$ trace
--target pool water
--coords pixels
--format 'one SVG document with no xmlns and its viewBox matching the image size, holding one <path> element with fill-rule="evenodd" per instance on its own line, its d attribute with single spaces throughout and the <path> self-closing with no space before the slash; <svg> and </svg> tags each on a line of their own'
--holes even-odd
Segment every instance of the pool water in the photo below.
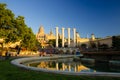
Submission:
<svg viewBox="0 0 120 80">
<path fill-rule="evenodd" d="M 62 71 L 77 72 L 116 72 L 120 73 L 120 67 L 117 67 L 117 68 L 113 66 L 109 66 L 109 64 L 105 63 L 93 63 L 95 64 L 91 63 L 93 64 L 88 64 L 84 63 L 81 61 L 77 61 L 77 62 L 72 59 L 54 59 L 52 60 L 43 60 L 31 62 L 26 64 L 28 66 L 37 67 L 38 68 L 42 68 L 48 70 L 55 70 Z"/>
</svg>

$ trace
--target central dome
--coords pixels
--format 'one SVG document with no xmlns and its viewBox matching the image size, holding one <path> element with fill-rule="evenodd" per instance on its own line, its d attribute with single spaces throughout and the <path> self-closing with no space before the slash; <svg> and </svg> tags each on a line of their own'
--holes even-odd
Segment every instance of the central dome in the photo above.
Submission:
<svg viewBox="0 0 120 80">
<path fill-rule="evenodd" d="M 38 33 L 44 34 L 44 30 L 43 26 L 40 26 Z"/>
</svg>

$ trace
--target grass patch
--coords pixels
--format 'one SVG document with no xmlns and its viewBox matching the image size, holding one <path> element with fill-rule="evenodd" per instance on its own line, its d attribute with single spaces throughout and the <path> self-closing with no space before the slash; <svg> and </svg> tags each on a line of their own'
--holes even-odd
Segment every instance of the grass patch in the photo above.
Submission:
<svg viewBox="0 0 120 80">
<path fill-rule="evenodd" d="M 67 75 L 55 74 L 51 73 L 39 72 L 35 71 L 27 70 L 20 68 L 19 68 L 15 66 L 10 63 L 11 59 L 7 59 L 9 60 L 0 60 L 0 80 L 120 80 L 120 78 L 116 77 L 118 78 L 114 77 L 104 77 L 90 76 L 75 76 Z"/>
</svg>

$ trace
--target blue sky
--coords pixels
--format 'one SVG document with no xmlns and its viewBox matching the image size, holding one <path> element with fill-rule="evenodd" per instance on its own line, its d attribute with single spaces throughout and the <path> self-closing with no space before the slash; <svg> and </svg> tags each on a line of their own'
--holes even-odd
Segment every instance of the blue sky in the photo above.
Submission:
<svg viewBox="0 0 120 80">
<path fill-rule="evenodd" d="M 0 3 L 6 3 L 8 8 L 13 11 L 13 12 L 16 16 L 20 15 L 25 17 L 25 21 L 28 26 L 32 28 L 32 29 L 35 34 L 37 33 L 40 26 L 41 25 L 43 25 L 45 29 L 45 33 L 47 33 L 52 29 L 54 33 L 55 31 L 55 27 L 57 26 L 61 29 L 62 27 L 69 28 L 67 27 L 73 28 L 75 27 L 79 33 L 81 37 L 86 37 L 88 33 L 89 38 L 91 34 L 94 33 L 96 37 L 104 37 L 108 36 L 119 35 L 120 33 L 120 0 L 0 0 Z M 71 32 L 71 36 L 73 34 L 72 30 Z M 67 31 L 68 30 L 64 31 L 67 32 Z"/>
</svg>

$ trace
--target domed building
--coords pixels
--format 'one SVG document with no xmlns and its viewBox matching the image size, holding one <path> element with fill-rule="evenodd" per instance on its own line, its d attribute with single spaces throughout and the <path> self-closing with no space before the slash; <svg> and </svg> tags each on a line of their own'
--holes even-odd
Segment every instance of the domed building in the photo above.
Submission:
<svg viewBox="0 0 120 80">
<path fill-rule="evenodd" d="M 45 40 L 50 41 L 48 40 L 56 39 L 56 37 L 53 33 L 51 29 L 50 33 L 45 35 L 46 40 L 45 38 Z"/>
<path fill-rule="evenodd" d="M 95 44 L 97 47 L 98 43 L 101 44 L 107 44 L 110 48 L 112 45 L 112 37 L 108 38 L 96 39 L 94 34 L 91 34 L 91 38 L 81 38 L 79 34 L 79 33 L 76 32 L 76 39 L 75 43 L 76 41 L 76 46 L 79 47 L 84 44 L 85 45 L 87 46 L 85 47 L 91 47 L 91 44 Z M 43 25 L 42 27 L 41 25 L 38 32 L 36 35 L 37 40 L 41 43 L 41 45 L 43 48 L 49 46 L 48 41 L 51 40 L 56 39 L 56 35 L 53 34 L 52 30 L 49 30 L 51 31 L 47 34 L 45 34 L 44 29 Z M 70 47 L 74 47 L 74 43 L 72 38 L 70 41 Z M 66 37 L 64 40 L 65 45 L 68 45 L 68 40 Z M 59 39 L 62 39 L 62 34 L 61 36 L 59 32 L 58 35 Z"/>
<path fill-rule="evenodd" d="M 47 44 L 48 41 L 54 39 L 55 39 L 55 35 L 53 34 L 52 29 L 49 34 L 45 34 L 44 29 L 43 25 L 42 27 L 41 25 L 38 32 L 36 35 L 36 37 L 39 43 L 40 41 L 41 45 L 43 48 L 49 45 L 50 44 Z"/>
<path fill-rule="evenodd" d="M 36 35 L 37 40 L 41 43 L 41 45 L 43 48 L 49 45 L 49 44 L 46 43 L 50 40 L 56 39 L 56 37 L 53 33 L 51 29 L 50 33 L 46 34 L 45 35 L 44 28 L 43 26 L 40 26 L 38 33 Z M 79 45 L 84 44 L 89 45 L 89 41 L 92 41 L 90 40 L 94 41 L 95 39 L 94 34 L 92 34 L 92 38 L 91 39 L 87 38 L 81 38 L 79 34 L 80 33 L 76 33 L 76 46 L 81 46 Z M 71 40 L 71 45 L 70 45 L 72 48 L 73 44 L 73 40 Z M 65 41 L 64 41 L 67 46 L 67 38 L 65 38 Z M 59 34 L 61 33 L 58 34 L 60 39 L 63 37 Z"/>
<path fill-rule="evenodd" d="M 38 33 L 36 35 L 37 40 L 40 42 L 44 42 L 45 41 L 45 37 L 44 30 L 43 26 L 40 26 Z"/>
</svg>

